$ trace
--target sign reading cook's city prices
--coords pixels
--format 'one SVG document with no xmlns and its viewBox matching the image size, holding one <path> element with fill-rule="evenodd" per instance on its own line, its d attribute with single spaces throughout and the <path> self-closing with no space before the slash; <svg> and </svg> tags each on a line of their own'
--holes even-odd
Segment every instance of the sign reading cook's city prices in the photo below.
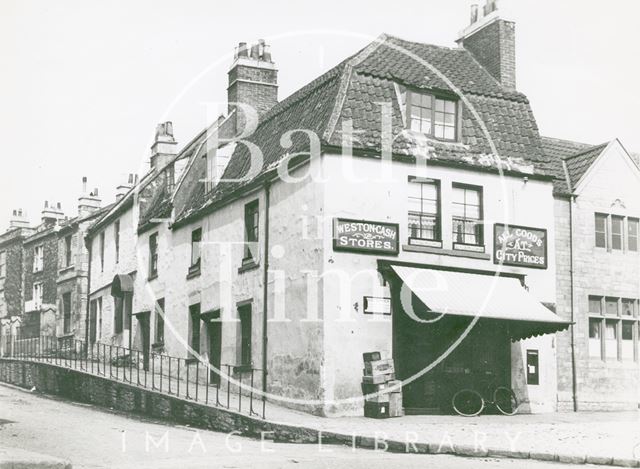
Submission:
<svg viewBox="0 0 640 469">
<path fill-rule="evenodd" d="M 399 228 L 397 224 L 360 220 L 340 219 L 336 218 L 334 221 L 334 250 L 360 252 L 372 254 L 393 255 L 397 255 L 399 251 L 399 245 L 398 240 Z"/>
<path fill-rule="evenodd" d="M 498 264 L 501 262 L 505 265 L 518 266 L 534 268 L 546 269 L 548 264 L 547 253 L 547 233 L 546 229 L 542 229 L 520 226 L 495 223 L 494 226 L 494 263 Z"/>
</svg>

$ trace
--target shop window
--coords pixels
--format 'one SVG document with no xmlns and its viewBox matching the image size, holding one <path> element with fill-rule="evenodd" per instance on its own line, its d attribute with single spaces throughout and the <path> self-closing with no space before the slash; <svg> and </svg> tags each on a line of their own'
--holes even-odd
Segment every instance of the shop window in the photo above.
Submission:
<svg viewBox="0 0 640 469">
<path fill-rule="evenodd" d="M 405 90 L 401 94 L 401 106 L 404 107 L 407 118 L 407 127 L 413 131 L 417 132 L 443 140 L 448 140 L 452 141 L 458 139 L 457 123 L 458 105 L 456 100 L 448 99 L 441 97 L 437 97 L 431 94 Z"/>
<path fill-rule="evenodd" d="M 612 216 L 611 220 L 612 228 L 612 249 L 617 250 L 622 250 L 623 246 L 623 226 L 624 218 L 619 216 Z"/>
<path fill-rule="evenodd" d="M 64 240 L 65 244 L 65 262 L 64 267 L 68 267 L 72 265 L 72 235 L 67 235 Z"/>
<path fill-rule="evenodd" d="M 410 240 L 416 240 L 418 245 L 420 241 L 441 241 L 440 195 L 440 181 L 414 178 L 410 178 L 408 203 L 409 205 L 408 221 L 409 236 Z"/>
<path fill-rule="evenodd" d="M 532 385 L 539 385 L 539 355 L 538 350 L 527 350 L 526 356 L 527 358 L 527 384 Z"/>
<path fill-rule="evenodd" d="M 602 358 L 602 324 L 603 320 L 598 318 L 589 318 L 589 356 L 595 358 Z"/>
<path fill-rule="evenodd" d="M 120 247 L 120 222 L 118 219 L 114 224 L 114 236 L 115 256 L 115 260 L 116 264 L 119 263 Z"/>
<path fill-rule="evenodd" d="M 158 233 L 155 233 L 149 236 L 149 280 L 158 276 Z"/>
<path fill-rule="evenodd" d="M 628 232 L 627 238 L 628 246 L 628 250 L 636 252 L 638 251 L 638 246 L 639 224 L 639 220 L 636 218 L 628 218 L 628 222 L 627 224 L 628 228 L 627 232 Z"/>
<path fill-rule="evenodd" d="M 39 272 L 43 270 L 44 264 L 44 248 L 41 244 L 41 246 L 35 246 L 34 251 L 33 272 Z"/>
<path fill-rule="evenodd" d="M 165 323 L 164 318 L 165 302 L 164 298 L 161 298 L 156 301 L 155 309 L 154 344 L 164 344 L 164 325 Z"/>
<path fill-rule="evenodd" d="M 6 275 L 6 252 L 1 250 L 0 255 L 0 278 L 4 278 Z"/>
<path fill-rule="evenodd" d="M 62 297 L 63 324 L 63 332 L 66 334 L 71 331 L 71 293 L 69 292 L 63 294 Z"/>
<path fill-rule="evenodd" d="M 250 261 L 257 262 L 258 246 L 257 247 L 259 232 L 259 204 L 258 200 L 255 200 L 245 205 L 244 212 L 244 251 L 243 262 Z"/>
<path fill-rule="evenodd" d="M 605 332 L 604 336 L 605 348 L 605 357 L 608 359 L 614 360 L 618 359 L 618 320 L 605 320 Z"/>
<path fill-rule="evenodd" d="M 634 358 L 634 340 L 633 333 L 635 321 L 626 321 L 622 321 L 621 342 L 621 358 L 626 361 L 632 361 Z"/>
<path fill-rule="evenodd" d="M 238 313 L 240 322 L 240 326 L 239 342 L 238 346 L 239 350 L 239 354 L 238 361 L 240 366 L 251 366 L 252 362 L 252 349 L 251 345 L 252 339 L 252 311 L 251 304 L 247 304 L 238 307 Z"/>
<path fill-rule="evenodd" d="M 201 320 L 200 318 L 201 306 L 199 303 L 190 306 L 189 309 L 190 316 L 189 331 L 189 344 L 192 350 L 190 353 L 191 357 L 195 359 L 200 352 L 200 332 Z"/>
<path fill-rule="evenodd" d="M 457 244 L 481 246 L 484 245 L 483 233 L 482 210 L 482 189 L 474 186 L 470 186 L 455 184 L 453 186 L 453 236 L 454 246 Z"/>
<path fill-rule="evenodd" d="M 608 216 L 605 214 L 595 213 L 595 243 L 596 247 L 607 248 L 608 246 L 608 229 L 607 231 L 608 223 Z"/>
</svg>

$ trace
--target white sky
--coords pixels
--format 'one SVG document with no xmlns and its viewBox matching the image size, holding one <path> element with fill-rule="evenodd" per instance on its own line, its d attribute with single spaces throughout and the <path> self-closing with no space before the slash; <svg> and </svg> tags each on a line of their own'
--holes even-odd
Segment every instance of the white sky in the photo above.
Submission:
<svg viewBox="0 0 640 469">
<path fill-rule="evenodd" d="M 233 49 L 240 41 L 252 42 L 261 37 L 266 38 L 279 69 L 280 100 L 384 32 L 411 40 L 453 46 L 459 30 L 468 24 L 470 0 L 266 1 L 221 2 L 190 0 L 182 1 L 0 0 L 0 231 L 7 227 L 11 208 L 24 208 L 33 222 L 38 222 L 44 199 L 62 202 L 66 215 L 75 216 L 82 175 L 89 177 L 89 188 L 99 187 L 104 203 L 113 201 L 116 186 L 131 172 L 146 172 L 150 144 L 158 121 L 172 120 L 179 146 L 186 144 L 207 122 L 206 102 L 226 102 L 227 72 Z M 640 34 L 640 2 L 636 0 L 507 0 L 517 24 L 517 88 L 529 96 L 542 134 L 597 144 L 617 136 L 630 151 L 640 151 L 638 78 Z M 190 86 L 191 82 L 210 66 L 210 70 Z"/>
</svg>

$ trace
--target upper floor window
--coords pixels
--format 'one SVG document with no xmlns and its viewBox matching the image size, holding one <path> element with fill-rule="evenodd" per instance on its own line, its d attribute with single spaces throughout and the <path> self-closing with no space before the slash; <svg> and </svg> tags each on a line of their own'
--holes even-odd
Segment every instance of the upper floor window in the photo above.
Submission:
<svg viewBox="0 0 640 469">
<path fill-rule="evenodd" d="M 153 278 L 157 277 L 158 273 L 158 233 L 155 233 L 149 236 L 149 278 Z"/>
<path fill-rule="evenodd" d="M 198 228 L 193 230 L 191 234 L 191 267 L 199 267 L 201 259 L 201 251 L 202 229 Z"/>
<path fill-rule="evenodd" d="M 440 191 L 440 185 L 439 181 L 426 179 L 410 178 L 408 202 L 409 206 L 408 218 L 409 228 L 409 239 L 414 240 L 441 241 Z"/>
<path fill-rule="evenodd" d="M 415 131 L 443 140 L 456 140 L 458 136 L 457 122 L 458 118 L 457 103 L 455 100 L 438 97 L 431 94 L 412 91 L 406 91 L 402 93 L 403 104 L 406 110 L 406 115 L 407 127 Z"/>
<path fill-rule="evenodd" d="M 595 246 L 611 250 L 638 252 L 638 240 L 639 220 L 636 218 L 626 218 L 622 216 L 599 213 L 595 213 Z"/>
<path fill-rule="evenodd" d="M 44 264 L 44 246 L 40 245 L 41 246 L 36 246 L 34 250 L 34 254 L 33 271 L 35 272 L 39 272 L 43 270 Z"/>
<path fill-rule="evenodd" d="M 100 235 L 99 241 L 100 259 L 101 272 L 104 271 L 104 263 L 105 243 L 105 234 L 103 231 Z"/>
<path fill-rule="evenodd" d="M 118 219 L 114 224 L 114 235 L 115 257 L 115 262 L 117 263 L 119 262 L 120 246 L 120 222 Z"/>
<path fill-rule="evenodd" d="M 484 245 L 483 233 L 482 208 L 482 189 L 478 187 L 458 184 L 454 184 L 452 196 L 453 204 L 453 214 L 452 221 L 454 248 L 455 243 L 480 246 Z"/>
<path fill-rule="evenodd" d="M 628 247 L 629 251 L 638 251 L 638 246 L 639 224 L 639 220 L 636 218 L 628 218 Z"/>
<path fill-rule="evenodd" d="M 243 260 L 250 260 L 257 261 L 257 245 L 259 233 L 259 205 L 258 200 L 255 200 L 245 205 L 244 214 L 244 230 L 245 234 L 244 255 Z"/>
<path fill-rule="evenodd" d="M 4 251 L 0 252 L 0 278 L 4 278 L 6 275 L 6 253 L 7 252 Z"/>
<path fill-rule="evenodd" d="M 605 214 L 595 213 L 595 237 L 596 247 L 606 248 L 608 244 L 608 216 Z"/>
<path fill-rule="evenodd" d="M 65 237 L 65 267 L 68 267 L 72 265 L 72 235 L 69 235 Z"/>
</svg>

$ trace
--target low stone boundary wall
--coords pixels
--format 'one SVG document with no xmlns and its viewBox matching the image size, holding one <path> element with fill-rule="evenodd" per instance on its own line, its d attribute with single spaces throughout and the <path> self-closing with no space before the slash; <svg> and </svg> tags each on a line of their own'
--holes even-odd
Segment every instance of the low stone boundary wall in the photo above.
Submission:
<svg viewBox="0 0 640 469">
<path fill-rule="evenodd" d="M 160 419 L 204 429 L 225 432 L 235 431 L 247 436 L 261 437 L 262 432 L 272 432 L 272 426 L 269 422 L 225 409 L 209 406 L 148 389 L 71 369 L 45 363 L 4 358 L 0 360 L 0 381 L 30 389 L 34 387 L 39 391 L 48 394 L 57 395 L 75 401 Z"/>
</svg>

